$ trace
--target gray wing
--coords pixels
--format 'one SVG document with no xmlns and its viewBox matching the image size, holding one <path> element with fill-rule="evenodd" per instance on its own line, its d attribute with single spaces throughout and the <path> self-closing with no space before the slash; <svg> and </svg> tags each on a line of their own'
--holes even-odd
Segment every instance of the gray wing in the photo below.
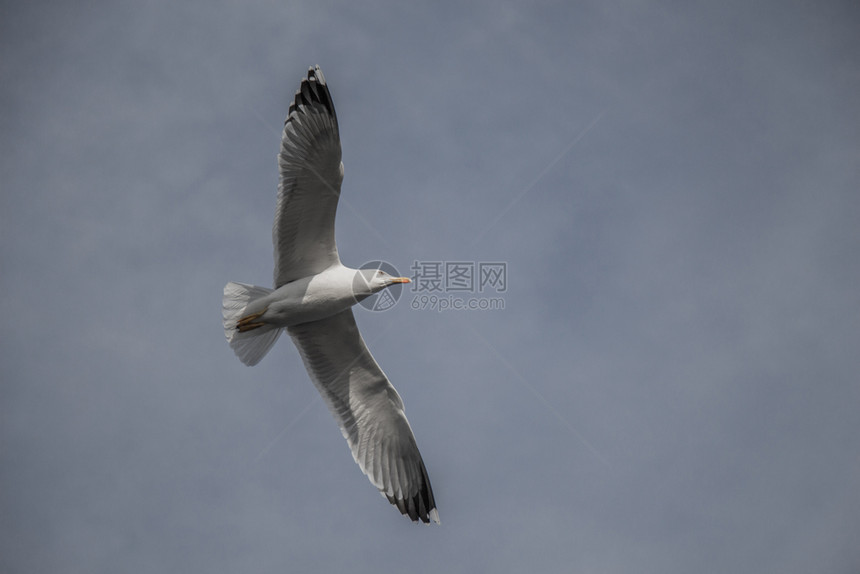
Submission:
<svg viewBox="0 0 860 574">
<path fill-rule="evenodd" d="M 276 288 L 293 280 L 316 274 L 339 262 L 334 233 L 335 216 L 343 174 L 338 126 L 332 99 L 320 68 L 310 69 L 290 105 L 282 136 L 281 149 L 278 158 L 280 178 L 276 214 L 273 229 L 274 257 L 275 261 L 274 282 Z"/>
<path fill-rule="evenodd" d="M 351 309 L 328 318 L 287 328 L 314 383 L 337 421 L 355 460 L 369 479 L 392 504 L 414 521 L 440 521 L 428 475 L 409 424 L 404 413 L 402 400 L 368 350 L 359 332 Z"/>
</svg>

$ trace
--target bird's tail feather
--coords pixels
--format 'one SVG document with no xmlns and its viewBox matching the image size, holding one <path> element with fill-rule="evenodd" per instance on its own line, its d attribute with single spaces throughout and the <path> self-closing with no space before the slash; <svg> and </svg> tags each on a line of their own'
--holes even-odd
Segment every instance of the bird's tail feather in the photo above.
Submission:
<svg viewBox="0 0 860 574">
<path fill-rule="evenodd" d="M 268 352 L 281 334 L 283 329 L 267 325 L 242 332 L 236 326 L 252 302 L 271 293 L 273 289 L 234 282 L 228 282 L 224 289 L 222 305 L 222 313 L 225 335 L 231 347 L 242 362 L 249 366 L 256 365 Z"/>
</svg>

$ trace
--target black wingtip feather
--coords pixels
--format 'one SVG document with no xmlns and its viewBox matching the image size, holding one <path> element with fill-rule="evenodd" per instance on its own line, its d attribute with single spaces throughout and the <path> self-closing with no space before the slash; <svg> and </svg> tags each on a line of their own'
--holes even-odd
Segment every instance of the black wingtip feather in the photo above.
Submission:
<svg viewBox="0 0 860 574">
<path fill-rule="evenodd" d="M 426 469 L 421 461 L 422 482 L 418 492 L 411 498 L 406 500 L 397 498 L 396 496 L 390 496 L 386 494 L 386 498 L 404 515 L 409 517 L 412 521 L 417 523 L 419 520 L 428 525 L 431 521 L 431 514 L 436 510 L 436 506 Z"/>
<path fill-rule="evenodd" d="M 305 78 L 302 79 L 300 87 L 295 94 L 294 100 L 290 103 L 287 121 L 298 110 L 299 106 L 306 106 L 319 105 L 323 106 L 332 117 L 336 120 L 336 115 L 332 98 L 321 70 L 318 65 L 316 68 L 310 67 Z"/>
</svg>

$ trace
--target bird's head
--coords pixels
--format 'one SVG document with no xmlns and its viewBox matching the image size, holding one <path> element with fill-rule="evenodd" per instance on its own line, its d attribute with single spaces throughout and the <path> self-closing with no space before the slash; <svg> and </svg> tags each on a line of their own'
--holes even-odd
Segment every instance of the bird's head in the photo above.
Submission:
<svg viewBox="0 0 860 574">
<path fill-rule="evenodd" d="M 356 274 L 353 283 L 353 289 L 356 296 L 361 298 L 366 297 L 378 292 L 387 287 L 396 284 L 411 283 L 410 279 L 406 277 L 396 277 L 380 269 L 359 269 Z"/>
</svg>

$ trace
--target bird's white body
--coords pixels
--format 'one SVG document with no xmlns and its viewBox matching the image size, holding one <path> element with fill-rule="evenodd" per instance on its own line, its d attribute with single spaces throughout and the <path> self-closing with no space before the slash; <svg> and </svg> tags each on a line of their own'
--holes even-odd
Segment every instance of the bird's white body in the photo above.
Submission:
<svg viewBox="0 0 860 574">
<path fill-rule="evenodd" d="M 360 300 L 355 291 L 354 286 L 357 270 L 341 265 L 335 265 L 316 275 L 295 280 L 280 287 L 269 294 L 256 300 L 247 307 L 245 314 L 249 315 L 263 312 L 257 320 L 274 327 L 288 327 L 329 317 L 350 308 Z"/>
</svg>

